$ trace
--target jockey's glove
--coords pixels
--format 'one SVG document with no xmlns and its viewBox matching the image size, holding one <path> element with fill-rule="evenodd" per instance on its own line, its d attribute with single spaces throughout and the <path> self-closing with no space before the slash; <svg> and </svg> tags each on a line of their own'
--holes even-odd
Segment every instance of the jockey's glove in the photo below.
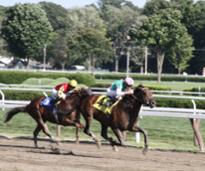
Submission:
<svg viewBox="0 0 205 171">
<path fill-rule="evenodd" d="M 134 93 L 133 89 L 129 89 L 131 90 L 128 90 L 127 89 L 126 94 L 133 94 Z"/>
<path fill-rule="evenodd" d="M 65 100 L 66 96 L 66 94 L 61 91 L 58 91 L 58 97 Z"/>
</svg>

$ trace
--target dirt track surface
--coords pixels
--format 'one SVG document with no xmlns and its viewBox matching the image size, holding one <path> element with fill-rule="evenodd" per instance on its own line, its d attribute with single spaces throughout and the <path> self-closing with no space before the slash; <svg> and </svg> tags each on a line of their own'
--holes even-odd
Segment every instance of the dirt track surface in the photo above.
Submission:
<svg viewBox="0 0 205 171">
<path fill-rule="evenodd" d="M 106 145 L 102 145 L 101 149 L 97 149 L 97 148 L 94 144 L 90 144 L 84 143 L 76 144 L 72 142 L 67 142 L 61 143 L 59 147 L 54 144 L 47 141 L 39 141 L 39 146 L 42 147 L 37 149 L 33 147 L 33 140 L 13 139 L 6 139 L 2 138 L 4 139 L 0 139 L 0 171 L 115 171 L 163 171 L 205 171 L 205 154 L 198 153 L 178 152 L 163 151 L 151 150 L 145 155 L 142 154 L 142 150 L 133 147 L 121 148 L 117 148 L 120 150 L 118 152 L 114 152 L 110 146 Z M 58 150 L 55 149 L 58 147 Z"/>
</svg>

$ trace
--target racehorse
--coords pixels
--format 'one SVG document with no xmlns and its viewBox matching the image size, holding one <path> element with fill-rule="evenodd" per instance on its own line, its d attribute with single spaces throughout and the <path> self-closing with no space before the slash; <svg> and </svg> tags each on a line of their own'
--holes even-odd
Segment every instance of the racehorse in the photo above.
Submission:
<svg viewBox="0 0 205 171">
<path fill-rule="evenodd" d="M 84 127 L 80 122 L 80 114 L 74 109 L 70 107 L 74 105 L 69 101 L 69 104 L 66 99 L 61 101 L 57 106 L 58 123 L 56 119 L 52 113 L 51 115 L 51 111 L 48 110 L 41 106 L 41 101 L 46 97 L 42 96 L 31 100 L 31 101 L 28 105 L 21 107 L 17 107 L 12 109 L 6 113 L 6 116 L 4 122 L 6 122 L 10 121 L 13 116 L 20 112 L 28 113 L 32 118 L 36 121 L 37 125 L 33 133 L 34 139 L 34 143 L 35 147 L 38 147 L 37 141 L 37 137 L 39 133 L 41 130 L 49 137 L 53 140 L 54 140 L 45 123 L 48 121 L 55 124 L 59 124 L 65 126 L 75 126 L 76 128 L 76 139 L 77 143 L 79 141 L 79 137 L 78 132 L 79 128 L 83 128 Z M 87 95 L 87 91 L 85 95 L 79 91 L 77 94 L 79 99 L 79 100 L 84 98 L 83 97 Z"/>
<path fill-rule="evenodd" d="M 146 131 L 142 128 L 137 125 L 138 117 L 140 109 L 143 104 L 151 107 L 151 108 L 155 106 L 155 101 L 153 97 L 152 92 L 147 88 L 141 85 L 140 85 L 134 89 L 134 93 L 131 95 L 124 95 L 121 100 L 118 101 L 112 108 L 110 114 L 107 114 L 97 109 L 93 106 L 96 102 L 100 95 L 92 95 L 88 96 L 81 101 L 81 103 L 75 103 L 75 101 L 79 101 L 79 97 L 75 94 L 71 94 L 68 98 L 72 104 L 76 104 L 73 107 L 78 109 L 82 114 L 85 120 L 85 125 L 84 132 L 91 137 L 100 145 L 99 140 L 95 136 L 90 130 L 90 126 L 93 118 L 100 122 L 101 126 L 101 136 L 105 139 L 109 141 L 112 146 L 118 145 L 125 146 L 122 132 L 126 131 L 137 132 L 143 133 L 144 137 L 144 146 L 143 153 L 147 152 L 148 148 L 148 140 Z M 107 130 L 109 126 L 116 136 L 119 142 L 113 141 L 112 137 L 108 137 Z"/>
</svg>

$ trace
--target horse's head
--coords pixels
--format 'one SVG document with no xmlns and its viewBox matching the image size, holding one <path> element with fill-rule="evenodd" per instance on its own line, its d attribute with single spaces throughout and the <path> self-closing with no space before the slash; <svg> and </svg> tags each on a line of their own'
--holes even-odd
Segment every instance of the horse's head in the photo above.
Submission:
<svg viewBox="0 0 205 171">
<path fill-rule="evenodd" d="M 156 103 L 153 96 L 152 92 L 147 88 L 142 85 L 140 85 L 134 89 L 134 96 L 143 104 L 150 106 L 151 108 L 155 106 Z"/>
</svg>

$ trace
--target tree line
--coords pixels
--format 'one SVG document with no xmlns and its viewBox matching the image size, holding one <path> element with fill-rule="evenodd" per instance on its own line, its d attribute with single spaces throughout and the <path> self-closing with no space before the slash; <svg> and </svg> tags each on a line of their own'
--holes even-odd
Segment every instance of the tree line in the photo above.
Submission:
<svg viewBox="0 0 205 171">
<path fill-rule="evenodd" d="M 66 9 L 59 5 L 49 2 L 41 2 L 37 4 L 17 4 L 11 7 L 6 7 L 0 6 L 0 20 L 1 24 L 0 51 L 0 55 L 8 55 L 26 59 L 34 59 L 42 61 L 43 57 L 43 49 L 47 48 L 47 59 L 54 67 L 64 69 L 75 64 L 80 64 L 84 65 L 90 70 L 97 67 L 106 67 L 111 70 L 120 71 L 125 70 L 126 57 L 129 50 L 130 56 L 130 66 L 133 71 L 139 71 L 139 69 L 144 69 L 145 56 L 148 52 L 148 72 L 158 72 L 158 82 L 160 80 L 162 72 L 181 73 L 185 71 L 192 74 L 201 74 L 203 68 L 205 64 L 205 1 L 181 0 L 149 0 L 143 8 L 139 8 L 129 1 L 123 0 L 99 0 L 97 5 L 93 4 L 80 8 L 76 8 Z M 147 53 L 145 49 L 149 49 Z"/>
</svg>

